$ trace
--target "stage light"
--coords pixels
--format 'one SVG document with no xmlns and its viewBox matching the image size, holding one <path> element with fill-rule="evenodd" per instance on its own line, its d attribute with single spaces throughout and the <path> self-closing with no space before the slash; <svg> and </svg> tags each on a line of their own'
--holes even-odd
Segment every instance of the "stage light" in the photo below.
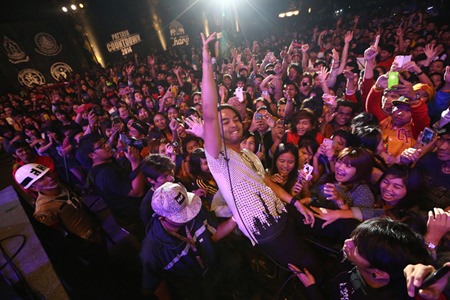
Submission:
<svg viewBox="0 0 450 300">
<path fill-rule="evenodd" d="M 334 12 L 334 13 L 336 17 L 338 17 L 342 15 L 343 13 L 343 9 L 339 9 Z"/>
<path fill-rule="evenodd" d="M 285 12 L 283 12 L 279 13 L 278 17 L 281 18 L 290 17 L 299 15 L 300 11 L 294 7 L 292 7 L 292 8 Z"/>
<path fill-rule="evenodd" d="M 67 11 L 68 13 L 68 11 L 67 7 L 63 6 L 62 9 L 62 11 L 66 13 Z"/>
<path fill-rule="evenodd" d="M 312 12 L 312 8 L 309 8 L 308 11 L 308 13 L 311 13 Z"/>
<path fill-rule="evenodd" d="M 79 6 L 81 9 L 84 8 L 84 4 L 83 3 L 79 3 Z"/>
<path fill-rule="evenodd" d="M 75 11 L 77 9 L 76 5 L 73 4 L 69 7 L 71 7 L 71 9 Z"/>
</svg>

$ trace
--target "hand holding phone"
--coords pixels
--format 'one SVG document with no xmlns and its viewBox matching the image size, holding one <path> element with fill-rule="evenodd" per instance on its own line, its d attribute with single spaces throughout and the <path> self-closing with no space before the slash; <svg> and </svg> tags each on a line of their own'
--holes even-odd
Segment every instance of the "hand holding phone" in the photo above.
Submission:
<svg viewBox="0 0 450 300">
<path fill-rule="evenodd" d="M 237 97 L 239 102 L 243 102 L 244 100 L 243 88 L 241 87 L 242 88 L 238 88 L 240 87 L 236 88 L 235 92 L 235 96 Z"/>
<path fill-rule="evenodd" d="M 398 85 L 399 84 L 399 80 L 398 75 L 399 77 L 399 72 L 390 71 L 388 75 L 388 88 L 390 89 L 394 86 Z"/>
<path fill-rule="evenodd" d="M 345 205 L 344 200 L 339 190 L 338 189 L 336 184 L 330 183 L 326 183 L 322 188 L 323 195 L 326 197 L 326 200 L 334 202 L 338 207 L 340 209 L 342 209 L 344 205 Z"/>
<path fill-rule="evenodd" d="M 324 139 L 322 143 L 326 149 L 327 150 L 331 149 L 333 144 L 333 140 L 332 140 L 328 138 L 324 138 Z"/>
<path fill-rule="evenodd" d="M 312 179 L 312 174 L 314 167 L 306 163 L 305 162 L 302 172 L 303 178 L 307 181 L 313 180 Z"/>
<path fill-rule="evenodd" d="M 397 64 L 397 68 L 400 69 L 407 63 L 411 61 L 411 55 L 407 55 L 403 56 L 404 55 L 397 55 L 394 60 Z"/>
<path fill-rule="evenodd" d="M 325 104 L 332 107 L 336 107 L 336 102 L 337 96 L 330 95 L 325 93 L 326 94 L 323 94 L 322 98 Z"/>
<path fill-rule="evenodd" d="M 425 278 L 420 287 L 420 289 L 423 289 L 430 286 L 434 284 L 449 273 L 450 271 L 450 266 L 446 265 L 444 266 L 443 266 Z"/>
<path fill-rule="evenodd" d="M 450 262 L 446 262 L 445 265 L 437 270 L 436 271 L 432 265 L 414 264 L 410 264 L 404 268 L 404 274 L 406 279 L 408 295 L 411 297 L 415 297 L 417 295 L 421 297 L 421 299 L 440 299 L 441 294 L 446 287 L 449 275 L 450 267 Z"/>
<path fill-rule="evenodd" d="M 424 145 L 426 145 L 430 143 L 433 140 L 435 133 L 431 128 L 427 127 L 425 127 L 422 134 L 420 142 Z"/>
</svg>

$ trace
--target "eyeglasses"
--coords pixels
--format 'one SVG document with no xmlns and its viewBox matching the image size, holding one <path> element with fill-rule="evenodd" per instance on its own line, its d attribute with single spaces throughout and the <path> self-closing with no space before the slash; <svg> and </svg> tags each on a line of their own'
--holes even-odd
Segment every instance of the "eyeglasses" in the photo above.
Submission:
<svg viewBox="0 0 450 300">
<path fill-rule="evenodd" d="M 100 149 L 105 148 L 106 144 L 107 145 L 109 144 L 105 141 L 107 140 L 102 139 L 98 141 L 97 144 L 98 146 L 94 148 L 93 148 L 92 152 L 96 152 L 95 151 Z"/>
</svg>

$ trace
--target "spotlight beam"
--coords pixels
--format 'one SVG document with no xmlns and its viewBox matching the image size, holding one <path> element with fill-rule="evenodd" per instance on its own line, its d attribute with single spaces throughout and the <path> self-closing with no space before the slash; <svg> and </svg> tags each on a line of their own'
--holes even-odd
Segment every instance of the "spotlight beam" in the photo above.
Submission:
<svg viewBox="0 0 450 300">
<path fill-rule="evenodd" d="M 195 5 L 201 0 L 196 0 L 191 4 L 183 11 L 173 19 L 167 24 L 163 27 L 168 27 L 171 22 L 179 18 L 183 15 Z"/>
</svg>

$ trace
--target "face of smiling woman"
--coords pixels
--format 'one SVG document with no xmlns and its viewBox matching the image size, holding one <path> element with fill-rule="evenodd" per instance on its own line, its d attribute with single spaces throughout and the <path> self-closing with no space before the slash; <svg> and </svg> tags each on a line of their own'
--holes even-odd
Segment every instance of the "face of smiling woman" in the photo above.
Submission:
<svg viewBox="0 0 450 300">
<path fill-rule="evenodd" d="M 276 163 L 277 168 L 280 175 L 284 177 L 287 177 L 292 170 L 294 169 L 295 165 L 295 158 L 293 154 L 289 152 L 287 152 L 282 154 L 277 158 Z"/>
<path fill-rule="evenodd" d="M 384 201 L 391 205 L 394 205 L 398 203 L 406 196 L 407 190 L 406 186 L 401 178 L 397 178 L 392 175 L 387 175 L 380 183 L 380 190 L 382 198 Z"/>
<path fill-rule="evenodd" d="M 352 180 L 356 173 L 356 168 L 339 160 L 338 160 L 335 165 L 335 180 L 341 183 L 345 183 L 348 182 Z"/>
</svg>

